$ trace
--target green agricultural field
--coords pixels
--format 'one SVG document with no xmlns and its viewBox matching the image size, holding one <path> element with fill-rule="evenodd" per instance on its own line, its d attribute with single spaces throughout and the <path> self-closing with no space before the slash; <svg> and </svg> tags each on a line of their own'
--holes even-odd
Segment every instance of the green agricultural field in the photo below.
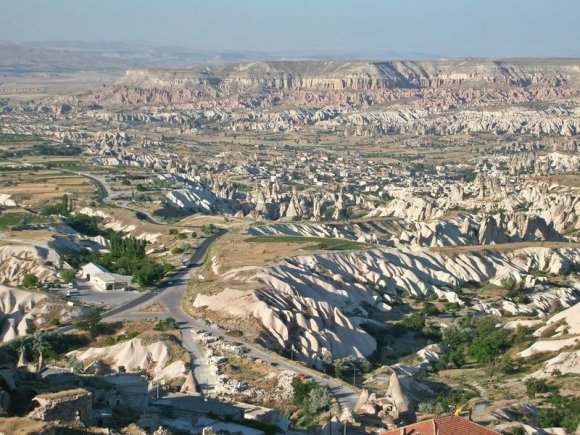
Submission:
<svg viewBox="0 0 580 435">
<path fill-rule="evenodd" d="M 0 230 L 5 230 L 21 225 L 30 224 L 34 224 L 49 223 L 53 220 L 48 216 L 37 215 L 28 213 L 12 212 L 10 213 L 4 213 L 0 215 Z"/>
<path fill-rule="evenodd" d="M 355 250 L 367 248 L 367 244 L 357 242 L 348 240 L 327 238 L 326 238 L 291 236 L 258 236 L 254 237 L 250 237 L 245 239 L 246 242 L 253 243 L 264 243 L 268 242 L 275 243 L 288 243 L 313 244 L 304 248 L 307 250 L 332 250 L 336 251 L 349 250 Z"/>
</svg>

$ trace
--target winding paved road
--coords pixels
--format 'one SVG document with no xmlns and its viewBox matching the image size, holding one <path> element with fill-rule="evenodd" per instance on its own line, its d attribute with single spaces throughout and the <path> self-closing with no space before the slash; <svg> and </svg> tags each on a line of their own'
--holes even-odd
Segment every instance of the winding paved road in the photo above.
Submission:
<svg viewBox="0 0 580 435">
<path fill-rule="evenodd" d="M 190 266 L 185 269 L 176 271 L 169 279 L 135 299 L 127 303 L 102 314 L 102 320 L 111 322 L 129 320 L 173 317 L 180 326 L 182 337 L 182 343 L 185 349 L 189 351 L 195 376 L 204 394 L 210 394 L 215 388 L 216 380 L 211 370 L 202 348 L 194 338 L 194 331 L 203 331 L 210 332 L 226 341 L 234 343 L 242 343 L 249 351 L 249 356 L 263 360 L 280 368 L 296 373 L 308 373 L 312 379 L 321 384 L 328 386 L 342 408 L 353 409 L 356 404 L 359 393 L 349 386 L 330 377 L 322 376 L 317 372 L 301 366 L 274 353 L 267 352 L 239 338 L 232 338 L 213 328 L 204 321 L 191 318 L 182 308 L 182 301 L 190 281 L 193 275 L 201 272 L 201 265 L 208 249 L 215 240 L 227 231 L 222 229 L 215 234 L 203 240 L 189 259 Z M 103 203 L 110 200 L 110 188 L 103 178 L 92 174 L 73 172 L 91 179 L 97 187 L 98 195 L 96 202 Z M 161 302 L 167 309 L 167 313 L 149 313 L 141 310 L 154 302 Z M 157 224 L 162 224 L 154 219 L 150 214 L 130 207 L 126 204 L 119 205 L 142 215 L 142 220 Z M 74 325 L 61 328 L 63 332 L 74 328 Z"/>
<path fill-rule="evenodd" d="M 210 393 L 214 390 L 216 380 L 210 369 L 202 348 L 194 338 L 193 331 L 205 331 L 232 343 L 242 343 L 249 351 L 248 356 L 260 359 L 278 367 L 298 374 L 303 373 L 308 374 L 317 382 L 328 386 L 342 408 L 346 407 L 353 409 L 358 398 L 358 392 L 333 378 L 322 376 L 318 372 L 304 367 L 297 363 L 288 360 L 272 352 L 267 352 L 252 343 L 245 342 L 243 339 L 231 337 L 202 320 L 192 318 L 182 309 L 182 301 L 191 278 L 197 273 L 201 273 L 201 263 L 209 247 L 214 240 L 225 233 L 225 229 L 204 240 L 192 256 L 190 261 L 194 265 L 176 273 L 168 281 L 146 295 L 106 313 L 102 317 L 107 321 L 133 320 L 168 317 L 173 317 L 180 325 L 183 346 L 190 352 L 196 378 L 203 392 Z M 139 310 L 155 302 L 159 302 L 166 306 L 167 313 L 150 313 Z"/>
<path fill-rule="evenodd" d="M 59 171 L 74 174 L 88 178 L 96 185 L 98 193 L 94 201 L 100 204 L 103 204 L 111 201 L 112 197 L 112 190 L 104 177 L 88 173 L 72 171 L 64 169 L 58 169 Z M 115 205 L 134 212 L 137 218 L 143 221 L 159 225 L 165 225 L 165 223 L 156 219 L 148 212 L 129 206 L 127 200 L 116 200 Z"/>
</svg>

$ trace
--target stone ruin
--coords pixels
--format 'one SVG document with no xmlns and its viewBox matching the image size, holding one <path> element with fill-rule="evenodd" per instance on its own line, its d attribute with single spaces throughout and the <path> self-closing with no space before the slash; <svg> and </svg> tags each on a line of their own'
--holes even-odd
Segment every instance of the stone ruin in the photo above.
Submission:
<svg viewBox="0 0 580 435">
<path fill-rule="evenodd" d="M 78 421 L 88 426 L 91 422 L 92 406 L 92 400 L 91 393 L 83 388 L 63 391 L 39 394 L 33 400 L 34 409 L 29 413 L 29 417 L 37 420 L 46 421 Z"/>
</svg>

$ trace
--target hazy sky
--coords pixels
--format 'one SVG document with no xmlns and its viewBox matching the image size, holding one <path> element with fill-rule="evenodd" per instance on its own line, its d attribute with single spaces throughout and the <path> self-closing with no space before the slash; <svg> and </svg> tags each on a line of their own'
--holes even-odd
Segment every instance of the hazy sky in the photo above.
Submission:
<svg viewBox="0 0 580 435">
<path fill-rule="evenodd" d="M 580 56 L 580 0 L 317 0 L 12 0 L 0 0 L 0 41 L 42 41 L 141 42 L 213 49 L 288 51 L 295 53 L 329 50 L 348 52 L 421 54 L 429 54 L 440 57 L 467 56 Z"/>
</svg>

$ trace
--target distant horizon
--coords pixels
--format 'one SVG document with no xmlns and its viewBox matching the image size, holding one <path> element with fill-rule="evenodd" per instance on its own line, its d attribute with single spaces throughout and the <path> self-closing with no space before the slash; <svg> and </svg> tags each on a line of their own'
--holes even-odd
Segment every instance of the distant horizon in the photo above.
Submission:
<svg viewBox="0 0 580 435">
<path fill-rule="evenodd" d="M 426 53 L 417 53 L 414 57 L 410 52 L 408 56 L 397 57 L 394 53 L 386 54 L 382 57 L 377 52 L 374 56 L 370 53 L 361 53 L 357 54 L 338 49 L 332 50 L 326 50 L 326 56 L 322 56 L 322 50 L 313 49 L 303 52 L 291 50 L 281 51 L 258 49 L 207 48 L 194 46 L 148 43 L 137 41 L 89 41 L 75 40 L 51 41 L 47 40 L 29 41 L 0 40 L 0 46 L 12 45 L 50 50 L 68 50 L 72 51 L 92 48 L 96 50 L 117 50 L 122 51 L 127 49 L 140 47 L 142 49 L 150 48 L 155 49 L 169 48 L 175 50 L 183 50 L 189 53 L 224 54 L 250 55 L 251 54 L 272 56 L 272 58 L 259 58 L 237 61 L 224 61 L 215 63 L 245 63 L 258 61 L 269 62 L 288 62 L 313 61 L 327 62 L 331 61 L 344 62 L 378 62 L 401 61 L 442 61 L 465 60 L 530 60 L 534 59 L 543 60 L 580 60 L 580 54 L 566 56 L 562 55 L 506 56 L 438 56 Z M 200 64 L 192 64 L 191 67 L 209 63 L 204 61 Z M 286 59 L 281 56 L 291 56 Z"/>
<path fill-rule="evenodd" d="M 296 0 L 290 4 L 266 0 L 212 0 L 61 0 L 54 2 L 39 0 L 10 0 L 5 2 L 0 20 L 0 40 L 17 44 L 83 43 L 90 44 L 129 44 L 201 50 L 206 51 L 274 53 L 297 55 L 349 55 L 373 59 L 398 57 L 402 60 L 471 58 L 480 59 L 546 58 L 580 58 L 580 26 L 576 23 L 580 12 L 580 2 L 573 0 L 496 0 L 476 1 L 454 0 L 356 0 Z"/>
</svg>

